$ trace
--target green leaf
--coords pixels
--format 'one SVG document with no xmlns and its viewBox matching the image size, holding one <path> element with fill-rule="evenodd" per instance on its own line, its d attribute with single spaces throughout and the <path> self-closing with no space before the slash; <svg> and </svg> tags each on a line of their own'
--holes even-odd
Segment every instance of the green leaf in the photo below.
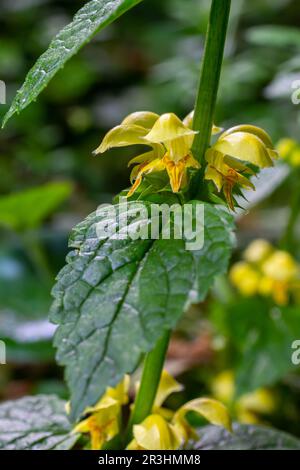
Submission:
<svg viewBox="0 0 300 470">
<path fill-rule="evenodd" d="M 263 299 L 244 299 L 231 306 L 224 313 L 224 319 L 226 323 L 228 334 L 237 350 L 236 377 L 237 396 L 267 385 L 271 385 L 283 377 L 291 370 L 296 368 L 291 359 L 292 351 L 291 346 L 294 340 L 300 337 L 299 307 L 270 307 L 267 301 Z"/>
<path fill-rule="evenodd" d="M 8 401 L 0 405 L 0 450 L 66 450 L 72 448 L 79 437 L 71 434 L 71 426 L 65 411 L 65 402 L 54 395 L 36 395 L 38 396 L 26 397 L 13 401 Z"/>
<path fill-rule="evenodd" d="M 82 7 L 74 17 L 73 21 L 57 34 L 46 51 L 37 61 L 28 74 L 23 85 L 17 94 L 9 110 L 5 116 L 3 122 L 3 127 L 13 114 L 19 113 L 31 103 L 42 91 L 53 77 L 73 55 L 77 53 L 82 46 L 92 39 L 95 34 L 108 25 L 128 10 L 140 2 L 142 0 L 92 0 Z"/>
<path fill-rule="evenodd" d="M 110 225 L 114 221 L 106 218 L 105 210 L 99 210 L 89 216 L 74 229 L 69 245 L 76 249 L 67 256 L 67 264 L 59 274 L 53 293 L 55 297 L 50 316 L 51 321 L 59 324 L 54 343 L 58 350 L 57 358 L 60 363 L 66 366 L 66 378 L 71 392 L 72 418 L 77 418 L 87 406 L 95 404 L 108 385 L 114 385 L 120 381 L 125 373 L 130 373 L 135 370 L 143 354 L 153 348 L 164 329 L 174 328 L 178 320 L 190 303 L 203 300 L 216 275 L 226 270 L 232 246 L 232 218 L 222 209 L 205 203 L 204 247 L 197 251 L 186 250 L 184 239 L 158 239 L 118 240 L 111 237 L 100 241 L 96 232 L 97 224 L 105 220 Z M 140 217 L 135 213 L 139 203 L 128 203 L 128 223 L 129 231 L 135 226 Z M 193 201 L 192 205 L 194 214 L 201 203 Z M 147 215 L 142 224 L 150 226 Z M 149 204 L 144 202 L 144 207 L 149 208 Z"/>
<path fill-rule="evenodd" d="M 300 440 L 287 433 L 263 426 L 251 425 L 244 425 L 235 423 L 233 426 L 233 433 L 230 433 L 223 428 L 209 425 L 202 428 L 198 432 L 200 439 L 193 447 L 194 449 L 205 450 L 300 450 Z"/>
<path fill-rule="evenodd" d="M 70 196 L 72 189 L 71 183 L 66 181 L 62 182 L 53 182 L 40 186 L 28 189 L 6 196 L 0 197 L 0 225 L 2 225 L 16 231 L 22 231 L 30 229 L 37 228 L 45 218 L 51 214 L 56 208 Z"/>
</svg>

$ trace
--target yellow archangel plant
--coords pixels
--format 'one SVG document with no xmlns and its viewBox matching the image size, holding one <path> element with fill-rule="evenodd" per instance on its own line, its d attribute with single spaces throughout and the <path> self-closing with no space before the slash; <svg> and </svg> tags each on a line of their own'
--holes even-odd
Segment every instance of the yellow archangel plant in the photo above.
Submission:
<svg viewBox="0 0 300 470">
<path fill-rule="evenodd" d="M 193 143 L 196 131 L 192 129 L 193 111 L 181 121 L 174 113 L 167 113 L 160 116 L 151 112 L 137 112 L 129 115 L 122 122 L 107 133 L 99 147 L 95 150 L 94 154 L 102 153 L 114 147 L 121 147 L 137 144 L 150 146 L 151 150 L 137 156 L 130 160 L 129 165 L 136 164 L 131 172 L 130 179 L 133 184 L 128 194 L 129 198 L 137 190 L 142 181 L 143 177 L 153 172 L 167 171 L 172 191 L 176 193 L 187 186 L 188 181 L 187 174 L 188 169 L 200 169 L 200 164 L 193 154 Z M 232 196 L 232 192 L 235 185 L 250 189 L 255 189 L 249 179 L 256 171 L 249 167 L 249 163 L 258 169 L 272 166 L 277 154 L 267 133 L 258 127 L 247 125 L 240 125 L 232 128 L 223 133 L 216 142 L 206 152 L 206 160 L 205 179 L 213 181 L 218 191 L 223 190 L 227 202 L 230 208 L 234 210 L 234 202 Z M 212 130 L 212 135 L 219 133 L 221 129 L 213 125 Z"/>
<path fill-rule="evenodd" d="M 229 129 L 220 135 L 216 143 L 209 148 L 206 153 L 206 160 L 208 164 L 205 173 L 205 179 L 212 180 L 219 191 L 223 190 L 224 195 L 230 208 L 234 211 L 234 201 L 232 196 L 232 192 L 235 185 L 248 189 L 256 189 L 249 178 L 256 173 L 255 167 L 259 169 L 273 166 L 273 159 L 278 157 L 277 153 L 268 134 L 262 129 L 251 125 L 239 125 Z M 253 164 L 254 168 L 249 166 L 249 164 Z"/>
<path fill-rule="evenodd" d="M 186 414 L 190 411 L 196 412 L 213 424 L 222 426 L 231 432 L 231 423 L 229 415 L 224 405 L 216 400 L 208 398 L 200 398 L 187 402 L 175 412 L 162 407 L 163 403 L 170 394 L 181 391 L 183 387 L 168 372 L 163 370 L 152 412 L 143 422 L 133 427 L 133 438 L 126 448 L 130 450 L 175 450 L 183 447 L 192 439 L 198 437 L 186 418 Z M 97 451 L 101 448 L 121 431 L 121 418 L 122 406 L 128 403 L 129 376 L 125 376 L 124 380 L 115 388 L 108 388 L 105 394 L 95 406 L 84 410 L 87 417 L 74 428 L 73 433 L 89 433 L 91 440 L 91 448 Z"/>
<path fill-rule="evenodd" d="M 293 167 L 295 167 L 299 168 L 300 166 L 300 146 L 298 142 L 290 138 L 283 138 L 277 143 L 276 148 L 281 157 L 289 164 Z"/>
<path fill-rule="evenodd" d="M 216 399 L 221 401 L 228 406 L 233 415 L 237 418 L 238 422 L 250 424 L 262 423 L 261 415 L 268 415 L 275 411 L 277 403 L 273 393 L 268 388 L 260 388 L 245 394 L 236 399 L 235 398 L 235 379 L 233 371 L 229 370 L 226 370 L 215 376 L 211 384 L 211 389 L 213 394 Z"/>
<path fill-rule="evenodd" d="M 89 433 L 91 437 L 91 449 L 96 450 L 102 448 L 103 444 L 111 440 L 120 432 L 121 420 L 121 414 L 122 406 L 128 404 L 129 377 L 127 374 L 123 380 L 114 388 L 108 387 L 106 392 L 95 406 L 86 409 L 84 414 L 88 416 L 76 426 L 73 431 L 75 433 Z"/>
<path fill-rule="evenodd" d="M 271 296 L 277 305 L 287 305 L 291 294 L 298 302 L 300 287 L 300 266 L 288 252 L 281 250 L 277 250 L 267 241 L 258 239 L 252 242 L 245 251 L 243 255 L 244 260 L 236 263 L 232 267 L 229 274 L 230 279 L 234 286 L 245 296 L 253 296 L 258 294 L 266 296 Z"/>
</svg>

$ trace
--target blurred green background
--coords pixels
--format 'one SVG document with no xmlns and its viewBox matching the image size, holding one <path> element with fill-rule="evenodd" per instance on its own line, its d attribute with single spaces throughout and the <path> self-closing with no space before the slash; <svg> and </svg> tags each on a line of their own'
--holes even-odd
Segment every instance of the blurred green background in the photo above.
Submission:
<svg viewBox="0 0 300 470">
<path fill-rule="evenodd" d="M 55 364 L 51 338 L 55 328 L 47 322 L 47 313 L 51 302 L 50 291 L 56 273 L 64 263 L 69 232 L 74 225 L 103 202 L 110 202 L 113 196 L 128 185 L 130 149 L 117 149 L 101 157 L 93 157 L 92 153 L 107 130 L 118 123 L 129 113 L 138 110 L 178 113 L 182 117 L 192 109 L 210 4 L 210 0 L 148 0 L 140 4 L 102 32 L 61 70 L 37 101 L 10 122 L 0 136 L 0 337 L 7 344 L 7 365 L 0 365 L 0 399 L 8 399 L 39 392 L 56 392 L 63 396 L 68 396 L 62 380 L 63 373 Z M 240 123 L 251 123 L 265 128 L 275 142 L 284 137 L 299 139 L 300 106 L 292 103 L 293 82 L 300 79 L 300 12 L 298 0 L 232 0 L 232 11 L 215 121 L 217 125 L 226 127 Z M 221 279 L 214 292 L 204 305 L 194 307 L 181 323 L 170 349 L 169 366 L 175 374 L 180 375 L 186 386 L 185 398 L 211 392 L 215 376 L 225 370 L 233 370 L 243 354 L 230 337 L 231 328 L 224 329 L 224 299 L 229 291 Z M 55 35 L 82 5 L 82 0 L 2 0 L 0 22 L 1 36 L 0 59 L 0 79 L 6 83 L 8 105 L 23 81 L 27 72 Z M 280 164 L 271 177 L 261 180 L 266 192 L 258 192 L 258 198 L 251 201 L 252 210 L 238 220 L 239 232 L 236 258 L 249 241 L 259 236 L 276 243 L 282 238 L 289 216 L 292 170 Z M 263 379 L 259 383 L 268 387 L 273 406 L 262 408 L 262 421 L 300 435 L 300 377 L 298 369 L 287 370 L 283 367 L 264 383 Z M 271 336 L 273 367 L 282 355 L 282 344 Z M 254 307 L 250 300 L 237 307 L 241 299 L 234 299 L 236 309 L 251 317 Z M 256 382 L 255 364 L 242 393 L 252 391 Z M 293 255 L 299 258 L 300 246 L 296 239 L 292 247 Z M 0 105 L 0 117 L 9 107 Z M 300 339 L 300 329 L 295 332 L 295 339 Z M 22 191 L 37 188 L 23 196 Z"/>
</svg>

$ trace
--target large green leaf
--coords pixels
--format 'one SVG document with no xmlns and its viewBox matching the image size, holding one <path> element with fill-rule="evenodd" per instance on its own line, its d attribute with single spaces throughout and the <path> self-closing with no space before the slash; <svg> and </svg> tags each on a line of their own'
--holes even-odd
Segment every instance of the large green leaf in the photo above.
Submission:
<svg viewBox="0 0 300 470">
<path fill-rule="evenodd" d="M 64 201 L 70 196 L 72 190 L 72 186 L 68 181 L 62 182 L 53 182 L 40 186 L 28 189 L 12 194 L 0 198 L 0 224 L 11 229 L 18 231 L 22 231 L 38 227 L 41 222 L 48 216 Z"/>
<path fill-rule="evenodd" d="M 300 440 L 286 433 L 268 427 L 262 426 L 246 425 L 234 424 L 233 429 L 233 434 L 220 427 L 208 425 L 199 430 L 200 441 L 194 446 L 195 449 L 204 450 L 300 450 Z"/>
<path fill-rule="evenodd" d="M 204 244 L 203 248 L 197 251 L 188 251 L 185 247 L 185 239 L 158 239 L 118 240 L 111 237 L 101 241 L 97 236 L 97 224 L 104 220 L 111 225 L 113 221 L 106 218 L 104 209 L 93 213 L 74 229 L 70 243 L 75 250 L 70 253 L 67 259 L 67 264 L 60 273 L 53 293 L 56 299 L 52 307 L 50 319 L 59 324 L 54 343 L 58 350 L 57 358 L 60 363 L 66 366 L 66 377 L 71 393 L 72 417 L 77 418 L 86 406 L 93 405 L 103 393 L 108 385 L 114 385 L 121 380 L 124 374 L 132 372 L 137 366 L 143 354 L 152 349 L 165 329 L 174 328 L 181 315 L 191 302 L 203 300 L 216 275 L 226 270 L 232 246 L 232 219 L 224 210 L 205 203 Z M 135 227 L 139 217 L 136 213 L 136 203 L 129 203 L 128 217 L 128 229 Z M 191 203 L 194 211 L 198 203 L 195 201 Z M 148 224 L 147 215 L 144 224 Z"/>
<path fill-rule="evenodd" d="M 85 44 L 99 31 L 112 22 L 129 9 L 137 4 L 142 0 L 92 0 L 82 7 L 74 17 L 73 21 L 57 34 L 46 51 L 37 61 L 28 74 L 23 85 L 17 94 L 9 110 L 5 116 L 3 122 L 3 126 L 13 114 L 18 113 L 30 104 L 41 92 L 52 78 L 75 53 Z"/>
<path fill-rule="evenodd" d="M 0 450 L 66 450 L 72 448 L 79 436 L 71 434 L 71 427 L 65 411 L 65 402 L 53 395 L 36 395 L 38 396 L 26 397 L 13 401 L 8 401 L 0 405 Z"/>
</svg>

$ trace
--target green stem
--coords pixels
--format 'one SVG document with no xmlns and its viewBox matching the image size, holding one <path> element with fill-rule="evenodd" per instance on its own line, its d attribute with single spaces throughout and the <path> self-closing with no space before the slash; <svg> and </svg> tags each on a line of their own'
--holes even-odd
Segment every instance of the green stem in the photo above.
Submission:
<svg viewBox="0 0 300 470">
<path fill-rule="evenodd" d="M 205 152 L 210 143 L 211 131 L 223 56 L 231 0 L 212 0 L 211 9 L 207 33 L 204 54 L 201 71 L 199 87 L 196 101 L 193 126 L 195 130 L 199 131 L 194 140 L 193 149 L 194 155 L 200 162 L 204 163 Z M 170 336 L 170 332 L 165 332 L 152 351 L 146 357 L 140 387 L 135 402 L 133 411 L 129 421 L 128 429 L 126 439 L 127 444 L 131 439 L 133 426 L 141 422 L 151 413 L 157 390 L 159 383 Z M 199 172 L 198 179 L 204 170 L 204 164 Z"/>
<path fill-rule="evenodd" d="M 168 347 L 170 336 L 170 331 L 166 331 L 159 340 L 153 350 L 146 355 L 141 381 L 137 396 L 135 401 L 133 410 L 129 422 L 126 439 L 128 444 L 132 437 L 132 429 L 133 425 L 140 423 L 151 413 L 156 395 L 164 363 L 165 357 Z"/>
<path fill-rule="evenodd" d="M 212 0 L 211 8 L 202 63 L 198 91 L 196 99 L 194 116 L 193 127 L 198 133 L 195 137 L 193 145 L 193 149 L 194 155 L 202 165 L 202 167 L 199 173 L 198 182 L 200 181 L 200 176 L 203 177 L 205 156 L 205 152 L 210 143 L 214 114 L 223 56 L 230 9 L 231 0 Z"/>
</svg>

